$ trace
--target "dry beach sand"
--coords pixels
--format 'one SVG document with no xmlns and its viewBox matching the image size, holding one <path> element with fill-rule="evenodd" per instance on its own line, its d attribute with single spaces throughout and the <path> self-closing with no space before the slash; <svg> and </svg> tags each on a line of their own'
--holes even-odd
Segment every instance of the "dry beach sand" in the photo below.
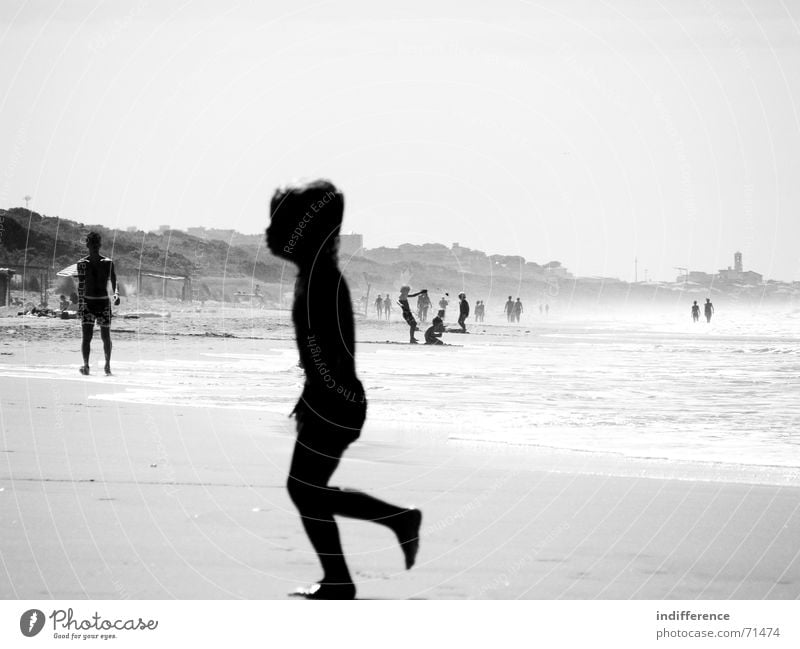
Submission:
<svg viewBox="0 0 800 649">
<path fill-rule="evenodd" d="M 684 405 L 670 412 L 668 397 L 628 394 L 609 369 L 622 355 L 638 353 L 644 365 L 663 366 L 665 345 L 695 345 L 681 331 L 651 341 L 648 331 L 617 336 L 611 349 L 587 327 L 556 322 L 476 327 L 470 336 L 445 336 L 458 347 L 435 349 L 399 345 L 407 333 L 395 317 L 394 324 L 358 321 L 358 366 L 371 400 L 368 420 L 360 440 L 348 452 L 333 482 L 422 507 L 425 517 L 418 566 L 406 573 L 393 535 L 380 526 L 340 518 L 343 541 L 362 598 L 797 598 L 800 594 L 800 485 L 793 428 L 797 412 L 747 383 L 754 422 L 770 413 L 776 418 L 762 432 L 716 443 L 731 426 L 718 404 L 702 401 L 719 415 L 682 439 Z M 79 377 L 79 337 L 75 322 L 16 317 L 0 318 L 0 521 L 0 596 L 7 598 L 274 598 L 320 577 L 318 566 L 284 486 L 294 432 L 288 415 L 302 384 L 287 313 L 219 308 L 173 313 L 170 319 L 115 320 L 114 377 L 99 373 L 100 339 L 93 343 L 93 377 Z M 752 359 L 766 372 L 797 366 L 797 343 L 776 334 L 771 342 L 742 343 Z M 593 420 L 611 398 L 626 421 Z M 736 354 L 737 335 L 718 335 L 714 343 Z M 581 387 L 580 358 L 600 398 Z M 734 410 L 731 421 L 749 421 L 746 409 Z M 662 393 L 671 391 L 655 378 L 651 383 Z M 691 400 L 676 387 L 671 397 Z"/>
</svg>

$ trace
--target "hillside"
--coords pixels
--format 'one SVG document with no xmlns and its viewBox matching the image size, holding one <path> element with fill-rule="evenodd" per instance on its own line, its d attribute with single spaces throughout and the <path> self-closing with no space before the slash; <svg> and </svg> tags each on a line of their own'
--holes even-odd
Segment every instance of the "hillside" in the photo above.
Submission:
<svg viewBox="0 0 800 649">
<path fill-rule="evenodd" d="M 435 304 L 446 291 L 454 301 L 461 290 L 467 293 L 470 301 L 483 300 L 499 314 L 507 296 L 521 297 L 531 310 L 542 304 L 596 308 L 624 305 L 649 309 L 658 304 L 682 309 L 687 301 L 708 296 L 756 306 L 767 300 L 795 303 L 800 300 L 800 286 L 770 281 L 757 286 L 741 286 L 716 282 L 706 286 L 690 283 L 628 283 L 612 278 L 575 278 L 557 260 L 541 264 L 516 256 L 494 255 L 456 245 L 449 247 L 436 243 L 360 250 L 357 255 L 341 255 L 340 263 L 359 309 L 363 308 L 362 298 L 373 302 L 378 293 L 395 296 L 399 287 L 407 283 L 414 291 L 427 287 Z M 243 235 L 233 230 L 209 230 L 190 228 L 192 234 L 175 229 L 164 232 L 124 231 L 43 215 L 21 208 L 0 211 L 0 267 L 43 269 L 51 278 L 50 289 L 64 292 L 72 289 L 56 282 L 54 273 L 85 255 L 84 237 L 89 230 L 97 230 L 103 237 L 103 253 L 113 257 L 125 291 L 134 290 L 138 271 L 190 277 L 199 296 L 211 300 L 232 301 L 236 292 L 251 293 L 259 283 L 267 305 L 288 307 L 293 292 L 294 268 L 267 252 L 259 235 Z M 176 299 L 181 296 L 180 282 L 167 283 L 150 278 L 142 284 L 142 293 Z"/>
<path fill-rule="evenodd" d="M 135 275 L 139 269 L 171 275 L 251 277 L 264 282 L 278 281 L 283 264 L 264 250 L 253 247 L 241 248 L 216 240 L 204 240 L 177 230 L 171 230 L 164 233 L 129 232 L 110 229 L 100 225 L 86 224 L 56 217 L 49 217 L 21 208 L 0 211 L 3 227 L 0 266 L 41 266 L 58 270 L 73 263 L 86 253 L 84 238 L 88 231 L 95 230 L 103 236 L 103 253 L 114 258 L 119 275 Z"/>
</svg>

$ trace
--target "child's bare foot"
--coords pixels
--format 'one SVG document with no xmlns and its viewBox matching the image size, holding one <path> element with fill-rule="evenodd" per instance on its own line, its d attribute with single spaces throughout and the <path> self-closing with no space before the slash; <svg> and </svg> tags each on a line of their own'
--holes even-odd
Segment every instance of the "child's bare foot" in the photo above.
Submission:
<svg viewBox="0 0 800 649">
<path fill-rule="evenodd" d="M 421 511 L 415 508 L 410 508 L 398 516 L 395 525 L 394 530 L 396 534 L 405 558 L 406 570 L 410 569 L 414 564 L 419 548 L 419 538 L 422 516 Z"/>
<path fill-rule="evenodd" d="M 290 597 L 297 597 L 312 600 L 350 600 L 355 599 L 356 590 L 354 584 L 350 583 L 329 583 L 321 582 L 307 587 L 302 587 L 297 589 L 289 594 Z"/>
</svg>

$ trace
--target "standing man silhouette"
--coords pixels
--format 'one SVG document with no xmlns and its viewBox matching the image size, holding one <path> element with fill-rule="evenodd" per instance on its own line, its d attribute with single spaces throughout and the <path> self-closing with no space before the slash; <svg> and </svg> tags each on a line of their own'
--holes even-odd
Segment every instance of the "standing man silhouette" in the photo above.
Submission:
<svg viewBox="0 0 800 649">
<path fill-rule="evenodd" d="M 515 322 L 519 322 L 521 315 L 523 311 L 523 305 L 518 297 L 514 305 L 514 318 Z"/>
<path fill-rule="evenodd" d="M 77 262 L 78 292 L 78 313 L 82 326 L 82 343 L 81 347 L 83 363 L 79 370 L 82 375 L 90 375 L 89 357 L 95 322 L 99 325 L 104 350 L 105 362 L 104 370 L 106 375 L 111 375 L 111 368 L 110 364 L 112 348 L 110 329 L 112 316 L 111 303 L 107 291 L 107 284 L 111 283 L 114 305 L 119 305 L 120 302 L 114 265 L 111 259 L 100 254 L 102 239 L 99 233 L 91 230 L 85 240 L 89 254 Z"/>
<path fill-rule="evenodd" d="M 462 332 L 466 332 L 465 322 L 470 312 L 469 304 L 464 293 L 463 292 L 459 294 L 459 314 L 458 323 L 461 328 Z"/>
<path fill-rule="evenodd" d="M 714 313 L 714 309 L 713 305 L 708 297 L 704 306 L 704 314 L 706 318 L 709 324 Z"/>
<path fill-rule="evenodd" d="M 293 319 L 298 349 L 305 374 L 304 389 L 293 411 L 297 424 L 297 436 L 287 485 L 290 497 L 298 509 L 307 535 L 322 565 L 323 577 L 319 583 L 295 591 L 294 595 L 312 599 L 353 599 L 357 591 L 344 557 L 335 514 L 383 524 L 394 532 L 403 551 L 406 569 L 413 567 L 418 549 L 422 512 L 413 508 L 402 508 L 357 491 L 330 486 L 329 481 L 348 446 L 358 438 L 366 417 L 367 403 L 363 386 L 357 377 L 354 358 L 355 348 L 354 320 L 349 289 L 338 267 L 337 253 L 344 206 L 344 196 L 330 181 L 318 180 L 306 184 L 278 189 L 272 197 L 270 208 L 271 221 L 266 233 L 267 247 L 276 255 L 297 265 Z"/>
<path fill-rule="evenodd" d="M 508 296 L 508 300 L 505 304 L 505 312 L 507 316 L 507 322 L 514 322 L 514 302 L 512 296 Z"/>
</svg>

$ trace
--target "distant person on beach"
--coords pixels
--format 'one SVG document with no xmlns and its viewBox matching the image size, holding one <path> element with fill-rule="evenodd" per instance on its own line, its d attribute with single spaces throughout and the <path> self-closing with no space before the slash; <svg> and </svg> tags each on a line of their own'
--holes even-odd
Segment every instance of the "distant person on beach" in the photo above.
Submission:
<svg viewBox="0 0 800 649">
<path fill-rule="evenodd" d="M 272 198 L 270 208 L 271 221 L 266 233 L 267 246 L 272 253 L 297 265 L 293 319 L 299 353 L 305 373 L 304 389 L 293 411 L 297 424 L 297 436 L 287 484 L 290 497 L 300 512 L 304 528 L 324 570 L 320 583 L 295 591 L 294 595 L 315 600 L 354 599 L 356 589 L 344 557 L 335 515 L 380 523 L 394 532 L 403 552 L 407 570 L 414 565 L 419 543 L 419 533 L 422 515 L 418 509 L 397 507 L 361 492 L 330 486 L 329 481 L 348 446 L 358 438 L 366 416 L 367 404 L 364 389 L 356 374 L 354 320 L 349 289 L 338 267 L 337 253 L 344 203 L 343 194 L 327 180 L 277 190 Z"/>
<path fill-rule="evenodd" d="M 82 375 L 90 375 L 89 358 L 95 323 L 99 326 L 104 349 L 105 363 L 104 369 L 106 376 L 111 374 L 110 364 L 112 348 L 110 329 L 112 316 L 111 303 L 106 286 L 111 283 L 114 305 L 119 305 L 120 301 L 114 264 L 111 259 L 100 254 L 102 239 L 99 233 L 92 231 L 86 237 L 85 241 L 89 254 L 77 262 L 78 292 L 78 313 L 82 326 L 82 348 L 83 366 L 78 369 Z"/>
<path fill-rule="evenodd" d="M 417 344 L 418 342 L 414 334 L 419 328 L 417 322 L 414 318 L 409 305 L 408 299 L 419 295 L 426 291 L 426 289 L 413 294 L 409 294 L 410 287 L 406 286 L 402 286 L 400 292 L 398 303 L 401 308 L 401 313 L 403 318 L 409 326 L 410 338 L 410 344 Z"/>
<path fill-rule="evenodd" d="M 430 307 L 432 303 L 426 291 L 418 296 L 417 303 L 417 313 L 419 318 L 421 322 L 427 322 L 427 314 Z"/>
<path fill-rule="evenodd" d="M 514 320 L 519 323 L 521 315 L 523 311 L 523 306 L 521 302 L 519 296 L 514 304 Z"/>
<path fill-rule="evenodd" d="M 538 306 L 539 312 L 541 316 L 543 313 L 543 305 L 540 303 Z"/>
<path fill-rule="evenodd" d="M 476 322 L 482 322 L 484 314 L 484 306 L 482 301 L 478 300 L 475 305 L 475 318 Z"/>
<path fill-rule="evenodd" d="M 65 295 L 60 295 L 59 309 L 63 311 L 68 310 L 70 304 Z"/>
<path fill-rule="evenodd" d="M 450 295 L 446 292 L 445 295 L 439 300 L 440 317 L 444 320 L 446 309 L 449 303 L 448 299 L 446 298 Z"/>
<path fill-rule="evenodd" d="M 386 319 L 390 321 L 391 310 L 392 306 L 389 294 L 387 293 L 383 301 L 383 306 L 385 314 Z"/>
<path fill-rule="evenodd" d="M 698 322 L 699 321 L 700 313 L 700 308 L 696 301 L 695 300 L 691 308 L 691 310 L 692 318 L 694 322 Z"/>
<path fill-rule="evenodd" d="M 422 319 L 425 323 L 427 320 L 427 315 L 429 310 L 432 306 L 432 302 L 427 291 L 424 295 Z"/>
<path fill-rule="evenodd" d="M 704 314 L 706 318 L 709 324 L 714 313 L 714 309 L 713 305 L 708 297 L 704 306 Z"/>
<path fill-rule="evenodd" d="M 381 319 L 383 314 L 383 300 L 381 295 L 379 294 L 375 302 L 376 311 L 378 319 Z"/>
<path fill-rule="evenodd" d="M 458 295 L 460 301 L 459 306 L 459 316 L 458 323 L 462 330 L 462 332 L 466 332 L 465 322 L 469 315 L 470 311 L 469 304 L 464 293 L 463 292 Z"/>
<path fill-rule="evenodd" d="M 508 296 L 508 300 L 505 304 L 505 313 L 507 317 L 507 322 L 513 322 L 514 318 L 514 302 L 512 296 Z"/>
<path fill-rule="evenodd" d="M 425 331 L 425 345 L 442 345 L 444 344 L 441 338 L 442 334 L 445 330 L 442 318 L 436 315 L 432 320 L 432 325 Z"/>
<path fill-rule="evenodd" d="M 549 311 L 550 309 L 549 304 L 546 303 L 545 306 L 545 315 L 546 317 L 549 316 Z"/>
</svg>

